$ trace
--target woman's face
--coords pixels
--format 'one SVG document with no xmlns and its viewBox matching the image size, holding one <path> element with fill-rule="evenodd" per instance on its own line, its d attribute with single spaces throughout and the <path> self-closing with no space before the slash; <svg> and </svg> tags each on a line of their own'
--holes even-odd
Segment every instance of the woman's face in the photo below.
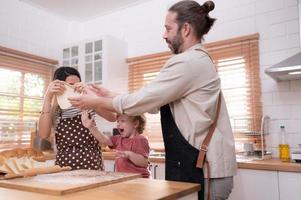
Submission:
<svg viewBox="0 0 301 200">
<path fill-rule="evenodd" d="M 80 80 L 78 76 L 74 75 L 71 75 L 67 77 L 65 81 L 66 82 L 70 84 L 70 85 L 74 85 L 76 83 L 80 82 Z"/>
</svg>

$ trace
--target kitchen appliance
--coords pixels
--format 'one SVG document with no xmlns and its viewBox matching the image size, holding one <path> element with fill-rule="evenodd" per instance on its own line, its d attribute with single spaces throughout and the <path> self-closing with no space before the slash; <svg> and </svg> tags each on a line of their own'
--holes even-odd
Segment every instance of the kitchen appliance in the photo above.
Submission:
<svg viewBox="0 0 301 200">
<path fill-rule="evenodd" d="M 293 152 L 291 154 L 291 159 L 295 161 L 297 163 L 301 163 L 301 150 Z"/>
<path fill-rule="evenodd" d="M 291 153 L 291 159 L 293 160 L 297 163 L 301 163 L 301 149 L 297 150 Z M 301 148 L 301 144 L 299 144 L 300 149 Z"/>
<path fill-rule="evenodd" d="M 298 53 L 278 63 L 277 63 L 270 67 L 265 70 L 266 75 L 267 74 L 277 81 L 292 80 L 301 79 L 301 52 L 298 52 Z M 299 29 L 300 39 L 299 37 L 300 46 L 301 48 L 301 30 L 300 32 L 301 24 L 301 0 L 299 0 L 298 6 L 299 14 Z"/>
<path fill-rule="evenodd" d="M 269 75 L 274 79 L 277 81 L 292 80 L 294 80 L 301 79 L 301 52 L 298 53 L 276 64 L 265 70 L 265 73 Z"/>
</svg>

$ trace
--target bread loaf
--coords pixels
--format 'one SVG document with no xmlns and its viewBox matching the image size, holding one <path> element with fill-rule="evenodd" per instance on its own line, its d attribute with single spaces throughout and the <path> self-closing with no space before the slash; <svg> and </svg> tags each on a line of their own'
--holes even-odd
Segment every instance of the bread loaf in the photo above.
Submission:
<svg viewBox="0 0 301 200">
<path fill-rule="evenodd" d="M 71 167 L 61 167 L 57 165 L 54 166 L 45 167 L 33 168 L 20 171 L 22 172 L 20 173 L 24 175 L 24 177 L 33 176 L 40 174 L 56 173 L 57 172 L 63 171 L 67 171 L 71 170 Z"/>
</svg>

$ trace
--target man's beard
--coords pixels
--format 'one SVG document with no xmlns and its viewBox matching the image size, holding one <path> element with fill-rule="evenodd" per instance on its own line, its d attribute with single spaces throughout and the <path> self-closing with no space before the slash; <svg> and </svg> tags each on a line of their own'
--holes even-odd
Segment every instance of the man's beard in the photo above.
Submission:
<svg viewBox="0 0 301 200">
<path fill-rule="evenodd" d="M 171 40 L 173 41 L 166 40 L 166 41 L 169 45 L 169 47 L 174 54 L 177 54 L 182 53 L 182 49 L 181 49 L 183 44 L 183 40 L 179 31 L 176 36 Z"/>
</svg>

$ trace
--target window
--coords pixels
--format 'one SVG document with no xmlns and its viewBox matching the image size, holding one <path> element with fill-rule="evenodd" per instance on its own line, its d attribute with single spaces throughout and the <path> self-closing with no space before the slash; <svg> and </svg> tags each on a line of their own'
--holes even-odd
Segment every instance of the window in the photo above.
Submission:
<svg viewBox="0 0 301 200">
<path fill-rule="evenodd" d="M 256 135 L 260 132 L 260 127 L 262 112 L 260 97 L 261 93 L 259 74 L 259 65 L 258 34 L 254 34 L 237 38 L 205 44 L 205 48 L 207 49 L 215 64 L 221 79 L 221 83 L 223 92 L 231 119 L 232 126 L 237 140 L 252 140 L 255 138 L 247 138 L 247 135 Z M 137 90 L 154 78 L 167 60 L 172 56 L 170 52 L 164 52 L 156 54 L 127 59 L 129 67 L 129 91 L 132 92 Z M 160 123 L 160 114 L 154 115 L 147 114 L 147 126 L 145 134 L 149 137 L 151 148 L 163 148 L 163 144 Z M 257 143 L 259 147 L 261 145 Z"/>
<path fill-rule="evenodd" d="M 128 83 L 128 87 L 130 92 L 136 91 L 144 85 L 155 78 L 164 64 L 171 56 L 171 52 L 165 52 L 151 55 L 128 59 L 127 61 L 129 65 Z M 146 127 L 144 133 L 148 138 L 150 143 L 150 147 L 153 149 L 164 149 L 160 120 L 160 114 L 151 114 L 145 113 L 147 120 Z"/>
<path fill-rule="evenodd" d="M 234 131 L 236 142 L 236 151 L 242 151 L 243 147 L 243 143 L 248 142 L 254 143 L 255 150 L 261 149 L 261 144 L 260 135 L 262 111 L 261 96 L 261 91 L 259 73 L 259 54 L 258 43 L 259 35 L 257 34 L 207 44 L 206 47 L 216 66 L 221 79 L 221 84 L 231 121 L 233 131 Z"/>
<path fill-rule="evenodd" d="M 57 62 L 52 60 L 29 54 L 10 49 L 4 47 L 0 47 L 0 125 L 0 150 L 19 147 L 25 147 L 30 144 L 31 132 L 36 131 L 36 124 L 42 104 L 42 99 L 49 82 L 51 81 L 54 66 Z"/>
</svg>

